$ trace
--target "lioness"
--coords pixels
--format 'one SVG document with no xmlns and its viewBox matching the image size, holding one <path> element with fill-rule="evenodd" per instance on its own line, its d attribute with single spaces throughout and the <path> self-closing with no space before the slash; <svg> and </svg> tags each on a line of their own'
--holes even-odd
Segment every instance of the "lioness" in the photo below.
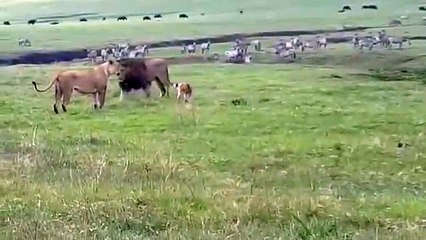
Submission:
<svg viewBox="0 0 426 240">
<path fill-rule="evenodd" d="M 142 89 L 144 90 L 147 97 L 151 96 L 150 95 L 150 88 L 153 81 L 156 83 L 161 92 L 160 97 L 169 96 L 169 88 L 171 84 L 169 77 L 168 66 L 166 60 L 158 58 L 152 59 L 142 59 L 135 58 L 131 59 L 125 59 L 119 60 L 120 65 L 119 70 L 117 74 L 120 81 L 119 85 L 121 89 L 121 94 L 120 99 L 122 99 L 124 94 Z"/>
<path fill-rule="evenodd" d="M 32 82 L 36 91 L 40 92 L 44 92 L 50 89 L 55 84 L 55 102 L 53 106 L 54 113 L 59 114 L 57 105 L 62 99 L 62 108 L 64 112 L 68 112 L 66 107 L 69 103 L 73 90 L 75 90 L 83 94 L 93 94 L 94 108 L 101 108 L 104 106 L 107 87 L 108 77 L 118 72 L 119 64 L 116 60 L 111 59 L 106 62 L 89 69 L 81 70 L 69 70 L 59 73 L 49 86 L 42 90 L 38 89 L 37 85 L 35 81 Z"/>
</svg>

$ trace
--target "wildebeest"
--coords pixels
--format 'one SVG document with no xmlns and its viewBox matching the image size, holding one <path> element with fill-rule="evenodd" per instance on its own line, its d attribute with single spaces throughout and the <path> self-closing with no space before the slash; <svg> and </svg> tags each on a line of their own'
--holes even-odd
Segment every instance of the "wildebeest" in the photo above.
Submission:
<svg viewBox="0 0 426 240">
<path fill-rule="evenodd" d="M 389 26 L 395 26 L 402 25 L 402 22 L 401 21 L 397 19 L 394 19 L 389 22 Z"/>
<path fill-rule="evenodd" d="M 240 10 L 239 13 L 242 14 L 244 13 L 243 10 Z"/>
<path fill-rule="evenodd" d="M 179 18 L 188 18 L 190 17 L 186 14 L 179 14 Z"/>
<path fill-rule="evenodd" d="M 159 19 L 157 18 L 162 18 L 162 15 L 160 14 L 156 14 L 155 13 L 154 18 Z"/>
<path fill-rule="evenodd" d="M 148 16 L 144 16 L 143 19 L 144 21 L 149 20 L 150 20 L 152 19 Z"/>
<path fill-rule="evenodd" d="M 339 12 L 337 13 L 344 13 L 346 11 L 342 9 L 337 11 Z"/>
<path fill-rule="evenodd" d="M 31 25 L 34 25 L 35 24 L 37 20 L 36 19 L 32 19 L 27 22 L 27 23 Z"/>
<path fill-rule="evenodd" d="M 18 45 L 21 46 L 31 46 L 31 41 L 29 39 L 25 38 L 22 38 L 18 39 Z"/>
<path fill-rule="evenodd" d="M 58 25 L 60 23 L 57 21 L 53 21 L 49 23 L 51 24 L 49 25 Z"/>
<path fill-rule="evenodd" d="M 201 16 L 204 16 L 205 14 L 206 13 L 201 13 Z"/>
<path fill-rule="evenodd" d="M 123 21 L 128 20 L 126 16 L 119 16 L 118 18 L 117 16 L 117 21 Z"/>
<path fill-rule="evenodd" d="M 169 88 L 171 84 L 169 77 L 168 64 L 164 59 L 157 58 L 153 59 L 147 59 L 134 58 L 130 59 L 123 59 L 119 60 L 120 64 L 119 70 L 117 74 L 118 75 L 119 83 L 121 90 L 120 100 L 123 100 L 124 95 L 130 94 L 132 92 L 137 92 L 143 90 L 148 98 L 150 95 L 150 90 L 152 82 L 156 82 L 157 85 L 161 92 L 160 97 L 169 96 Z"/>
<path fill-rule="evenodd" d="M 6 25 L 11 25 L 10 21 L 4 21 L 3 24 Z"/>
<path fill-rule="evenodd" d="M 343 6 L 342 10 L 346 10 L 344 11 L 348 10 L 352 10 L 350 6 L 346 5 L 344 6 Z"/>
<path fill-rule="evenodd" d="M 82 22 L 86 22 L 89 21 L 85 18 L 82 18 L 78 21 Z"/>
<path fill-rule="evenodd" d="M 85 70 L 72 70 L 64 71 L 58 74 L 48 87 L 41 90 L 37 88 L 37 84 L 33 81 L 32 83 L 36 91 L 41 92 L 45 92 L 50 89 L 54 84 L 55 88 L 55 102 L 53 105 L 53 110 L 57 115 L 59 112 L 57 106 L 62 99 L 62 110 L 67 113 L 67 105 L 69 104 L 73 90 L 83 94 L 92 94 L 94 103 L 94 108 L 103 108 L 105 101 L 105 97 L 107 89 L 108 78 L 112 75 L 118 72 L 119 65 L 117 61 L 113 60 L 109 60 L 109 61 Z"/>
<path fill-rule="evenodd" d="M 426 11 L 426 6 L 419 6 L 418 10 L 419 8 L 419 11 Z"/>
<path fill-rule="evenodd" d="M 377 5 L 364 5 L 363 4 L 362 9 L 370 9 L 377 10 L 378 9 Z"/>
<path fill-rule="evenodd" d="M 209 41 L 205 43 L 202 43 L 200 47 L 201 47 L 201 50 L 202 54 L 207 53 L 209 52 L 210 48 L 210 46 L 211 42 Z"/>
<path fill-rule="evenodd" d="M 106 17 L 102 17 L 102 21 L 105 21 L 106 19 Z"/>
<path fill-rule="evenodd" d="M 97 51 L 93 49 L 88 49 L 86 50 L 87 52 L 87 56 L 92 63 L 95 63 L 96 61 L 97 55 Z"/>
</svg>

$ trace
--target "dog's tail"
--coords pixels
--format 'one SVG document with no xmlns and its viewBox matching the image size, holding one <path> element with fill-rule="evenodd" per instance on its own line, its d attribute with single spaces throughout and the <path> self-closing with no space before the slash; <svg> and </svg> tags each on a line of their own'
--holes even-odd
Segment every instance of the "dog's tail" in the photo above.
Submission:
<svg viewBox="0 0 426 240">
<path fill-rule="evenodd" d="M 73 89 L 78 92 L 82 94 L 93 94 L 98 93 L 98 90 L 91 91 L 87 91 L 83 90 L 77 86 L 74 86 Z"/>
</svg>

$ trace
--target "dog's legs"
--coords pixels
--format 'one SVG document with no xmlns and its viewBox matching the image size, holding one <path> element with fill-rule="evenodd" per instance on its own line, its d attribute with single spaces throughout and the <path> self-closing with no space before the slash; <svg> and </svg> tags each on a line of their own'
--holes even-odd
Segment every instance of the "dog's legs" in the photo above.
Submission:
<svg viewBox="0 0 426 240">
<path fill-rule="evenodd" d="M 151 93 L 150 88 L 150 86 L 147 86 L 144 90 L 144 91 L 146 98 L 150 98 Z"/>
<path fill-rule="evenodd" d="M 119 100 L 122 101 L 123 101 L 124 97 L 124 93 L 122 89 L 120 92 L 120 95 Z"/>
</svg>

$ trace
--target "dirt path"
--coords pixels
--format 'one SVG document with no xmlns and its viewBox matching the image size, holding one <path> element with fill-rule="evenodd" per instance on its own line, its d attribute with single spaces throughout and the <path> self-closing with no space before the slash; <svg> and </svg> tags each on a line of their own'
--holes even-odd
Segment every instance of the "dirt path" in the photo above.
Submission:
<svg viewBox="0 0 426 240">
<path fill-rule="evenodd" d="M 210 37 L 161 41 L 148 43 L 151 48 L 156 48 L 175 47 L 194 42 L 199 43 L 205 42 L 209 40 L 213 43 L 222 43 L 234 41 L 237 38 L 268 37 L 291 36 L 326 34 L 333 34 L 357 31 L 363 31 L 369 29 L 378 28 L 381 26 L 376 26 L 372 27 L 359 27 L 347 28 L 339 30 L 324 30 L 302 31 L 284 31 L 262 32 L 250 33 L 246 34 L 240 33 Z M 64 62 L 87 58 L 87 54 L 85 49 L 73 49 L 75 50 L 59 51 L 34 51 L 11 54 L 0 56 L 0 65 L 6 66 L 22 64 L 48 64 L 58 62 Z M 352 37 L 330 36 L 326 39 L 331 43 L 338 43 L 350 41 Z M 411 39 L 425 39 L 425 37 L 415 37 Z"/>
</svg>

